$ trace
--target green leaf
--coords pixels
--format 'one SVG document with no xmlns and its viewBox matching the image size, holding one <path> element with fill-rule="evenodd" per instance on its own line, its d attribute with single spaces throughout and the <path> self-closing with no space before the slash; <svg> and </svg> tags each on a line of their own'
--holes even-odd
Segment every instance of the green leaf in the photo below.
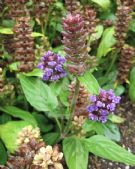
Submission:
<svg viewBox="0 0 135 169">
<path fill-rule="evenodd" d="M 13 33 L 12 28 L 6 28 L 0 27 L 0 33 L 3 34 L 14 34 L 14 31 Z M 32 32 L 31 36 L 35 38 L 36 37 L 42 37 L 45 36 L 41 33 L 37 32 Z"/>
<path fill-rule="evenodd" d="M 10 19 L 4 19 L 3 17 L 2 22 L 3 27 L 8 28 L 13 28 L 15 24 L 15 21 Z"/>
<path fill-rule="evenodd" d="M 105 137 L 100 135 L 95 135 L 97 136 L 94 136 L 88 139 L 85 139 L 85 144 L 86 144 L 89 151 L 97 156 L 110 160 L 123 163 L 133 166 L 135 166 L 135 155 L 134 155 L 118 145 L 114 142 L 110 140 Z"/>
<path fill-rule="evenodd" d="M 66 106 L 67 108 L 69 105 L 68 99 L 69 93 L 69 89 L 68 88 L 69 82 L 68 78 L 65 78 L 56 82 L 51 83 L 51 86 L 50 84 L 51 90 L 56 94 L 54 95 L 59 96 L 59 98 L 62 104 Z"/>
<path fill-rule="evenodd" d="M 47 112 L 48 111 L 50 112 L 54 110 L 58 105 L 58 101 L 55 95 L 49 86 L 41 81 L 40 79 L 29 77 L 23 76 L 25 75 L 20 75 L 19 77 L 21 84 L 23 90 L 26 97 L 26 98 L 31 105 L 39 111 Z"/>
<path fill-rule="evenodd" d="M 34 69 L 33 71 L 26 73 L 25 72 L 25 76 L 32 76 L 41 77 L 42 79 L 43 75 L 43 71 L 39 69 Z"/>
<path fill-rule="evenodd" d="M 63 79 L 61 80 L 51 83 L 50 87 L 51 89 L 55 94 L 56 95 L 58 96 L 60 93 L 62 89 L 62 84 L 63 80 L 62 82 Z"/>
<path fill-rule="evenodd" d="M 43 135 L 43 140 L 44 140 L 46 144 L 51 145 L 52 145 L 56 144 L 58 140 L 60 137 L 60 133 L 56 132 L 53 132 Z"/>
<path fill-rule="evenodd" d="M 87 119 L 84 124 L 83 126 L 83 130 L 85 130 L 87 132 L 95 131 L 98 135 L 99 134 L 103 135 L 104 133 L 104 127 L 101 122 L 93 121 L 92 121 L 88 119 Z"/>
<path fill-rule="evenodd" d="M 3 124 L 7 122 L 12 120 L 11 116 L 10 116 L 7 114 L 2 114 L 0 117 L 0 124 Z"/>
<path fill-rule="evenodd" d="M 90 42 L 92 42 L 99 39 L 102 35 L 103 31 L 103 26 L 101 25 L 97 25 L 95 31 L 94 35 L 90 37 Z"/>
<path fill-rule="evenodd" d="M 115 89 L 115 94 L 118 96 L 122 95 L 125 91 L 125 89 L 123 85 L 118 85 Z"/>
<path fill-rule="evenodd" d="M 108 28 L 104 31 L 102 39 L 98 48 L 97 55 L 98 58 L 101 58 L 102 56 L 106 56 L 108 53 L 109 52 L 111 51 L 113 46 L 116 42 L 116 41 L 114 37 L 114 27 L 110 27 L 112 28 Z"/>
<path fill-rule="evenodd" d="M 117 124 L 122 123 L 126 120 L 125 119 L 120 117 L 116 115 L 110 115 L 109 118 L 110 121 L 114 123 L 119 123 Z"/>
<path fill-rule="evenodd" d="M 64 50 L 63 45 L 59 45 L 61 46 L 58 46 L 52 49 L 53 52 L 56 53 L 60 54 L 61 56 L 65 57 L 65 55 L 66 55 Z"/>
<path fill-rule="evenodd" d="M 99 94 L 99 90 L 100 88 L 98 83 L 94 76 L 88 71 L 83 75 L 78 77 L 79 80 L 81 84 L 83 84 L 86 88 L 91 94 Z"/>
<path fill-rule="evenodd" d="M 68 107 L 69 106 L 69 102 L 68 98 L 69 94 L 69 90 L 67 89 L 65 89 L 61 91 L 60 96 L 60 100 L 64 106 Z"/>
<path fill-rule="evenodd" d="M 6 28 L 0 27 L 0 34 L 13 34 L 13 32 L 11 28 Z"/>
<path fill-rule="evenodd" d="M 32 115 L 28 112 L 13 106 L 7 106 L 3 108 L 0 107 L 0 110 L 14 117 L 19 118 L 30 123 L 32 125 L 36 127 L 37 125 L 37 123 L 34 117 L 32 116 L 34 115 Z"/>
<path fill-rule="evenodd" d="M 5 148 L 1 140 L 0 141 L 0 163 L 1 165 L 5 165 L 7 160 L 7 153 Z"/>
<path fill-rule="evenodd" d="M 62 24 L 58 23 L 56 26 L 56 30 L 59 32 L 62 32 L 63 30 Z"/>
<path fill-rule="evenodd" d="M 118 127 L 114 124 L 110 122 L 106 122 L 108 123 L 102 124 L 104 128 L 104 136 L 105 136 L 110 139 L 118 142 L 119 140 L 120 142 L 120 133 Z"/>
<path fill-rule="evenodd" d="M 88 159 L 88 151 L 85 145 L 85 144 L 84 140 L 80 138 L 71 137 L 69 138 L 64 139 L 63 144 L 63 148 L 64 154 L 66 161 L 67 164 L 69 169 L 87 169 Z"/>
<path fill-rule="evenodd" d="M 17 145 L 16 142 L 18 134 L 22 129 L 23 128 L 29 125 L 32 125 L 28 122 L 24 121 L 12 121 L 5 124 L 1 125 L 0 126 L 0 137 L 4 143 L 7 149 L 12 153 L 17 149 Z"/>
<path fill-rule="evenodd" d="M 133 69 L 131 71 L 130 75 L 130 79 L 129 92 L 129 96 L 132 102 L 135 102 L 135 67 L 133 67 Z"/>
<path fill-rule="evenodd" d="M 27 2 L 26 5 L 27 7 L 31 7 L 33 5 L 33 1 L 31 0 Z"/>
<path fill-rule="evenodd" d="M 48 121 L 45 117 L 45 116 L 41 114 L 33 113 L 33 115 L 35 118 L 38 124 L 38 128 L 39 127 L 41 132 L 49 132 L 53 127 L 54 126 L 50 123 Z"/>
<path fill-rule="evenodd" d="M 111 3 L 111 1 L 109 0 L 90 0 L 100 6 L 103 10 L 109 10 Z"/>
<path fill-rule="evenodd" d="M 86 120 L 83 126 L 83 128 L 86 132 L 90 132 L 93 131 L 97 133 L 98 134 L 103 135 L 112 140 L 119 141 L 120 141 L 120 134 L 118 129 L 117 126 L 110 122 L 108 122 L 104 124 L 100 122 L 96 121 Z"/>
<path fill-rule="evenodd" d="M 135 18 L 133 18 L 130 24 L 129 30 L 133 31 L 134 33 L 135 31 Z"/>
<path fill-rule="evenodd" d="M 57 95 L 61 95 L 59 94 L 64 90 L 68 88 L 67 85 L 68 87 L 69 81 L 67 78 L 64 78 L 60 80 L 55 82 L 51 83 L 50 87 L 51 89 L 55 94 L 55 95 L 59 96 Z"/>
<path fill-rule="evenodd" d="M 64 11 L 65 10 L 64 6 L 62 2 L 58 2 L 58 1 L 54 4 L 57 9 Z"/>
<path fill-rule="evenodd" d="M 13 62 L 15 63 L 11 63 L 9 66 L 10 70 L 13 71 L 17 71 L 18 69 L 19 62 Z"/>
<path fill-rule="evenodd" d="M 45 36 L 41 33 L 37 32 L 32 32 L 32 35 L 31 36 L 35 38 L 36 37 L 41 37 Z"/>
</svg>

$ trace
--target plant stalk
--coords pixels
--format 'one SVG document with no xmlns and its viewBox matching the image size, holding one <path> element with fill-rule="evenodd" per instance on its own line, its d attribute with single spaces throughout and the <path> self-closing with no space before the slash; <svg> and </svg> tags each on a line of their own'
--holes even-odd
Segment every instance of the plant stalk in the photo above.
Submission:
<svg viewBox="0 0 135 169">
<path fill-rule="evenodd" d="M 75 109 L 78 96 L 79 92 L 80 83 L 77 77 L 76 77 L 75 81 L 76 80 L 75 90 L 73 98 L 71 103 L 70 112 L 70 116 L 68 121 L 67 126 L 65 130 L 65 134 L 67 134 L 69 132 L 71 123 L 72 122 L 73 114 Z"/>
</svg>

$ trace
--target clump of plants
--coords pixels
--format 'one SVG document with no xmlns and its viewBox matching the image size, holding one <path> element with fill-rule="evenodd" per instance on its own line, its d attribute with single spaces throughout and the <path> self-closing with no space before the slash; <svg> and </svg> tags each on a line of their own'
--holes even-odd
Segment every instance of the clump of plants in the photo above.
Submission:
<svg viewBox="0 0 135 169">
<path fill-rule="evenodd" d="M 135 80 L 134 71 L 135 41 L 131 38 L 134 34 L 134 11 L 135 1 L 116 1 L 107 0 L 99 1 L 91 0 L 90 2 L 74 0 L 65 0 L 65 2 L 58 0 L 27 1 L 23 0 L 16 2 L 13 0 L 0 1 L 3 6 L 0 12 L 0 98 L 0 169 L 67 169 L 87 169 L 89 156 L 94 155 L 109 160 L 135 166 L 135 155 L 119 145 L 121 138 L 119 126 L 125 120 L 118 115 L 119 105 L 121 101 L 121 97 L 129 95 L 131 101 L 135 102 L 135 93 L 134 86 Z"/>
</svg>

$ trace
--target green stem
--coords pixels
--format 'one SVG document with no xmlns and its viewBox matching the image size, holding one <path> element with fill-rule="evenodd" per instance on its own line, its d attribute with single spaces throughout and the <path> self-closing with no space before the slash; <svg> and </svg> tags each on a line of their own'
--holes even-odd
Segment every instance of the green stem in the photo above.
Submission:
<svg viewBox="0 0 135 169">
<path fill-rule="evenodd" d="M 60 130 L 61 133 L 62 129 L 60 122 L 56 117 L 55 119 L 57 124 Z"/>
<path fill-rule="evenodd" d="M 71 103 L 70 112 L 70 116 L 68 121 L 67 126 L 65 130 L 66 135 L 68 132 L 69 132 L 71 123 L 72 121 L 73 115 L 75 108 L 78 96 L 79 91 L 80 83 L 77 77 L 76 78 L 76 82 L 74 95 Z"/>
<path fill-rule="evenodd" d="M 43 35 L 45 35 L 44 27 L 44 23 L 42 21 L 41 24 L 41 30 Z"/>
<path fill-rule="evenodd" d="M 111 63 L 108 69 L 107 70 L 106 74 L 104 75 L 107 76 L 108 75 L 112 68 L 117 58 L 118 51 L 113 51 L 111 56 L 113 56 L 112 62 Z"/>
<path fill-rule="evenodd" d="M 53 43 L 53 41 L 54 40 L 57 30 L 56 29 L 53 31 L 52 35 L 53 33 L 51 41 L 51 47 Z M 57 27 L 57 22 L 55 25 L 55 28 Z"/>
<path fill-rule="evenodd" d="M 52 9 L 51 5 L 48 10 L 48 12 L 45 22 L 44 32 L 46 32 L 47 27 L 50 14 L 50 13 Z"/>
<path fill-rule="evenodd" d="M 76 78 L 76 83 L 75 88 L 75 92 L 72 100 L 70 112 L 71 112 L 70 117 L 70 119 L 72 119 L 73 113 L 75 109 L 76 104 L 79 91 L 80 83 L 77 77 Z"/>
</svg>

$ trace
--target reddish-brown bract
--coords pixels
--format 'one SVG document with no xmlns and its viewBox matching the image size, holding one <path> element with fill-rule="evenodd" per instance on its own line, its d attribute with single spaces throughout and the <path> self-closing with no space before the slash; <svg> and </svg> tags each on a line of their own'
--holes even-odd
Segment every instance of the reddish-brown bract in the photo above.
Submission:
<svg viewBox="0 0 135 169">
<path fill-rule="evenodd" d="M 32 30 L 29 24 L 30 18 L 26 17 L 20 17 L 18 20 L 18 21 L 14 28 L 15 38 L 15 59 L 16 61 L 20 61 L 19 71 L 23 72 L 27 72 L 32 70 L 34 65 L 35 58 L 34 51 L 34 41 L 32 37 L 31 38 Z"/>
<path fill-rule="evenodd" d="M 63 30 L 64 28 L 63 35 L 63 41 L 64 49 L 66 53 L 66 57 L 68 62 L 68 69 L 70 73 L 74 74 L 78 74 L 78 75 L 82 74 L 85 70 L 86 69 L 85 64 L 85 62 L 88 56 L 87 43 L 86 45 L 87 35 L 85 27 L 85 23 L 83 17 L 82 18 L 80 14 L 68 14 L 63 20 Z"/>
<path fill-rule="evenodd" d="M 117 14 L 116 12 L 117 20 L 115 28 L 115 36 L 117 40 L 117 47 L 121 49 L 123 46 L 124 45 L 128 30 L 130 22 L 132 18 L 131 14 L 132 12 L 132 8 L 130 6 L 122 5 L 123 6 L 119 6 L 117 9 Z"/>
<path fill-rule="evenodd" d="M 119 81 L 123 83 L 126 82 L 128 79 L 129 74 L 131 67 L 132 69 L 133 62 L 133 58 L 135 55 L 135 50 L 132 46 L 126 45 L 122 48 L 120 56 L 119 63 L 118 72 L 119 70 L 118 75 L 118 80 L 121 80 Z"/>
</svg>

